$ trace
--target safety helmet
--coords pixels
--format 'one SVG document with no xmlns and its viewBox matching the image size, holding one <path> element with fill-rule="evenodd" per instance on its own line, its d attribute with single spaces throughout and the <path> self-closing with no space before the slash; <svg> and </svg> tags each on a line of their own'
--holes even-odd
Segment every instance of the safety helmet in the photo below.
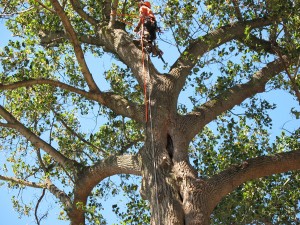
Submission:
<svg viewBox="0 0 300 225">
<path fill-rule="evenodd" d="M 151 8 L 151 6 L 150 2 L 146 1 L 142 4 L 148 7 L 149 8 Z"/>
</svg>

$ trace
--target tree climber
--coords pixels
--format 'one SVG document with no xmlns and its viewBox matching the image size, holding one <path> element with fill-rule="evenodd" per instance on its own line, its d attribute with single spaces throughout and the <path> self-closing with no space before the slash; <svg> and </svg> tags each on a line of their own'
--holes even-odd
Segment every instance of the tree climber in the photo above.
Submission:
<svg viewBox="0 0 300 225">
<path fill-rule="evenodd" d="M 156 19 L 151 9 L 151 5 L 150 2 L 146 1 L 140 1 L 139 4 L 139 10 L 140 18 L 139 22 L 137 26 L 134 30 L 134 32 L 141 32 L 141 35 L 144 41 L 146 42 L 145 46 L 146 50 L 154 56 L 158 56 L 164 61 L 162 57 L 162 51 L 157 47 L 155 43 L 156 37 L 156 32 L 159 30 L 157 24 Z M 142 26 L 142 30 L 140 30 L 141 28 Z"/>
</svg>

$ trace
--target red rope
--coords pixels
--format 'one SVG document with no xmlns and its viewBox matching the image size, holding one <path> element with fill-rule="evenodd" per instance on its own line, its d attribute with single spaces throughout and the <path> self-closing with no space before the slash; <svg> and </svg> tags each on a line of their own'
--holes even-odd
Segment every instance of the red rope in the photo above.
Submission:
<svg viewBox="0 0 300 225">
<path fill-rule="evenodd" d="M 145 119 L 147 123 L 148 121 L 148 109 L 147 92 L 147 78 L 145 70 L 145 59 L 144 44 L 143 40 L 144 30 L 143 24 L 144 24 L 142 20 L 141 32 L 142 30 L 141 35 L 141 39 L 142 55 L 142 69 L 144 80 L 144 96 L 145 112 Z"/>
</svg>

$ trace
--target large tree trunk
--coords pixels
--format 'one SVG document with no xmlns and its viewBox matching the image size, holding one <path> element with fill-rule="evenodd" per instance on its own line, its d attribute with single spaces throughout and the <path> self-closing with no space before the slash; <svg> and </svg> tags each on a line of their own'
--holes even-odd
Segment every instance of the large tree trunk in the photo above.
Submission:
<svg viewBox="0 0 300 225">
<path fill-rule="evenodd" d="M 143 181 L 142 192 L 143 196 L 150 201 L 152 218 L 151 224 L 186 224 L 198 224 L 204 225 L 209 224 L 209 220 L 212 209 L 209 203 L 209 194 L 210 190 L 207 186 L 205 181 L 198 179 L 187 161 L 175 162 L 173 154 L 175 147 L 170 135 L 164 133 L 164 134 L 158 137 L 154 133 L 154 142 L 152 148 L 152 140 L 147 140 L 147 147 L 142 154 L 143 162 Z"/>
<path fill-rule="evenodd" d="M 198 178 L 197 174 L 189 163 L 188 158 L 188 142 L 186 136 L 186 130 L 183 130 L 182 122 L 177 114 L 174 101 L 172 105 L 172 98 L 168 98 L 168 93 L 158 94 L 160 92 L 155 92 L 150 102 L 149 119 L 146 125 L 146 137 L 145 148 L 141 151 L 143 179 L 141 193 L 144 198 L 150 201 L 152 219 L 151 224 L 162 224 L 166 225 L 181 224 L 195 224 L 204 225 L 209 224 L 210 215 L 213 209 L 212 204 L 208 204 L 210 189 L 206 184 L 206 182 Z M 163 109 L 155 107 L 157 102 L 164 102 L 164 106 L 170 106 Z"/>
</svg>

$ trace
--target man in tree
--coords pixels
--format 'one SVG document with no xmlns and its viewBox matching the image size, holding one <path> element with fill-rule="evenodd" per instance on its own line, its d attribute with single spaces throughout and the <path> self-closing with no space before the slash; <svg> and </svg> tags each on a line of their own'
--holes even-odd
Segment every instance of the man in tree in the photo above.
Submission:
<svg viewBox="0 0 300 225">
<path fill-rule="evenodd" d="M 157 56 L 158 54 L 162 54 L 155 44 L 156 37 L 156 33 L 158 29 L 156 19 L 151 9 L 151 5 L 150 2 L 146 1 L 141 1 L 139 4 L 139 12 L 140 16 L 138 24 L 134 30 L 136 32 L 140 32 L 141 36 L 143 39 L 144 42 L 145 40 L 146 45 L 145 47 L 148 52 L 153 54 L 153 56 Z M 142 26 L 142 30 L 140 30 L 141 28 Z"/>
<path fill-rule="evenodd" d="M 165 0 L 160 6 L 161 17 L 170 30 L 165 36 L 170 51 L 168 57 L 172 65 L 159 71 L 159 67 L 149 59 L 144 65 L 141 59 L 144 53 L 132 40 L 132 30 L 116 18 L 117 12 L 127 15 L 135 9 L 135 1 L 25 0 L 0 1 L 1 17 L 7 19 L 6 27 L 19 39 L 10 41 L 0 53 L 1 66 L 0 85 L 2 102 L 0 106 L 1 158 L 5 161 L 0 171 L 0 179 L 11 188 L 21 189 L 34 188 L 41 190 L 41 198 L 33 198 L 34 208 L 24 205 L 15 197 L 13 206 L 25 215 L 32 209 L 35 213 L 36 223 L 40 222 L 39 205 L 45 193 L 53 195 L 64 211 L 63 215 L 72 225 L 105 224 L 102 211 L 103 199 L 114 196 L 122 191 L 128 201 L 124 209 L 116 203 L 112 208 L 123 222 L 129 224 L 199 225 L 218 224 L 299 224 L 300 151 L 299 138 L 299 127 L 296 122 L 275 137 L 269 134 L 274 131 L 272 114 L 279 103 L 273 95 L 285 96 L 282 109 L 290 108 L 284 115 L 292 114 L 294 122 L 298 118 L 300 97 L 298 72 L 300 43 L 299 18 L 300 2 L 291 0 L 249 1 L 220 1 L 202 0 L 181 1 Z M 277 118 L 282 125 L 289 120 L 282 115 Z M 108 179 L 115 175 L 120 175 L 119 182 Z M 94 123 L 86 127 L 91 118 Z M 150 120 L 145 120 L 147 113 Z"/>
</svg>

